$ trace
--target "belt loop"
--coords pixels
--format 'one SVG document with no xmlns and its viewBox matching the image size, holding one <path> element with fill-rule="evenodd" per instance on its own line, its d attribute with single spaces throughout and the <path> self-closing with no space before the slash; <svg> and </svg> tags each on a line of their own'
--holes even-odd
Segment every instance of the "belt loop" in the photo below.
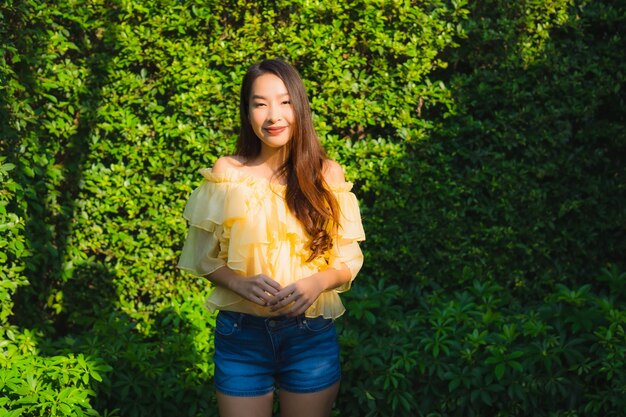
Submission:
<svg viewBox="0 0 626 417">
<path fill-rule="evenodd" d="M 242 324 L 244 316 L 244 313 L 239 313 L 237 320 L 237 326 L 241 331 L 242 327 Z"/>
<path fill-rule="evenodd" d="M 300 329 L 304 328 L 305 322 L 306 322 L 306 318 L 303 314 L 297 316 L 297 322 L 298 326 Z"/>
</svg>

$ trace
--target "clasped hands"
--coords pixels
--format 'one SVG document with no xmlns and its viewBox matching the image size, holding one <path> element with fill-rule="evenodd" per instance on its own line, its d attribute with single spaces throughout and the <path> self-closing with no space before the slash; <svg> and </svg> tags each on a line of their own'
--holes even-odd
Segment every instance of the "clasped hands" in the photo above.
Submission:
<svg viewBox="0 0 626 417">
<path fill-rule="evenodd" d="M 259 274 L 251 277 L 242 277 L 231 281 L 231 289 L 248 300 L 262 306 L 269 306 L 271 312 L 289 316 L 296 316 L 304 313 L 316 300 L 324 289 L 320 281 L 313 275 L 303 278 L 283 288 L 280 284 L 268 276 L 263 274 Z"/>
</svg>

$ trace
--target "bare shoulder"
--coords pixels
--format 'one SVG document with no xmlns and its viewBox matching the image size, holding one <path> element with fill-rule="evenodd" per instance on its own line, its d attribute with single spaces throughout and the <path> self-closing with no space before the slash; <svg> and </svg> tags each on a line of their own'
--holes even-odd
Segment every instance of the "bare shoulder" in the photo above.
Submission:
<svg viewBox="0 0 626 417">
<path fill-rule="evenodd" d="M 341 165 L 335 161 L 331 160 L 326 160 L 324 163 L 323 173 L 324 179 L 327 184 L 340 184 L 346 182 L 345 177 L 343 169 Z"/>
<path fill-rule="evenodd" d="M 243 161 L 241 157 L 237 156 L 223 156 L 218 159 L 213 166 L 212 172 L 216 174 L 220 174 L 225 172 L 230 169 L 240 169 L 243 165 Z"/>
</svg>

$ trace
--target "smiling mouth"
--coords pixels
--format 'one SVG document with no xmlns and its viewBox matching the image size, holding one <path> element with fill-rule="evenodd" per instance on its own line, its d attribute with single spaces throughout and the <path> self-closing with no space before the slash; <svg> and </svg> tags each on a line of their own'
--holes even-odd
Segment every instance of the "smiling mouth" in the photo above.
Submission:
<svg viewBox="0 0 626 417">
<path fill-rule="evenodd" d="M 277 127 L 265 128 L 266 131 L 271 135 L 276 135 L 282 133 L 288 127 L 284 126 L 282 127 Z"/>
</svg>

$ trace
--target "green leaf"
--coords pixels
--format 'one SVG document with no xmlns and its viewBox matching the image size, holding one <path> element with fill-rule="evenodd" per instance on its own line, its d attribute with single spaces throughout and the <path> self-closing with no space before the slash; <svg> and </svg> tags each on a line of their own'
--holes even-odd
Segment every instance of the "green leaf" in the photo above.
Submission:
<svg viewBox="0 0 626 417">
<path fill-rule="evenodd" d="M 504 364 L 503 363 L 499 363 L 495 368 L 495 374 L 498 380 L 502 379 L 502 378 L 504 375 L 506 368 Z"/>
</svg>

